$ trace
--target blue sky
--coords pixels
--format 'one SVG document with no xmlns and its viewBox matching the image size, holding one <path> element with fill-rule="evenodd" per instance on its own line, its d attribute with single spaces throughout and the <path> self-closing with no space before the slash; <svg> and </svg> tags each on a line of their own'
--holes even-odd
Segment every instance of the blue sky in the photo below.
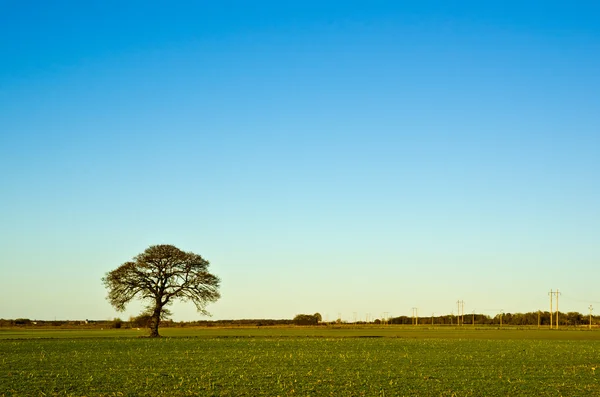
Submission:
<svg viewBox="0 0 600 397">
<path fill-rule="evenodd" d="M 600 303 L 596 277 L 600 260 L 600 73 L 600 7 L 593 2 L 359 2 L 178 2 L 90 2 L 86 4 L 0 1 L 0 276 L 0 318 L 77 319 L 136 315 L 140 305 L 131 305 L 125 313 L 117 313 L 109 306 L 100 277 L 153 244 L 169 243 L 204 256 L 222 279 L 222 299 L 209 307 L 215 318 L 290 318 L 299 313 L 321 312 L 324 318 L 391 315 L 410 315 L 415 306 L 425 315 L 451 313 L 457 299 L 465 300 L 465 310 L 490 314 L 547 309 L 549 289 L 561 289 L 560 309 L 585 312 L 590 303 Z M 198 319 L 192 304 L 173 307 L 175 320 Z"/>
</svg>

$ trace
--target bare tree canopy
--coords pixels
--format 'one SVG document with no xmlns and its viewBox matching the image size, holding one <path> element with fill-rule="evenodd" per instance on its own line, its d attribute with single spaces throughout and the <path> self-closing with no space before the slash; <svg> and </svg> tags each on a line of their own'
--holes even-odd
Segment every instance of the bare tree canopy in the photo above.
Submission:
<svg viewBox="0 0 600 397">
<path fill-rule="evenodd" d="M 219 299 L 220 295 L 218 291 L 220 279 L 208 272 L 209 262 L 198 255 L 191 252 L 184 252 L 172 245 L 155 245 L 149 247 L 142 253 L 105 275 L 102 280 L 108 291 L 108 301 L 119 311 L 124 311 L 127 304 L 135 298 L 143 300 L 147 303 L 147 309 L 152 319 L 150 323 L 150 337 L 159 337 L 158 329 L 161 319 L 168 311 L 166 307 L 176 300 L 189 301 L 193 302 L 200 313 L 207 315 L 206 305 Z"/>
</svg>

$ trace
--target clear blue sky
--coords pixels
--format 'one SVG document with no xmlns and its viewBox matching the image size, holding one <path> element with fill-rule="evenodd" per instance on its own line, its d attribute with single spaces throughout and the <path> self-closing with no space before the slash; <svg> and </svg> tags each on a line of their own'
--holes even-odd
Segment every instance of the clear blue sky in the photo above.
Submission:
<svg viewBox="0 0 600 397">
<path fill-rule="evenodd" d="M 548 290 L 561 289 L 560 309 L 586 312 L 589 303 L 600 303 L 600 6 L 597 2 L 449 1 L 155 2 L 94 1 L 85 3 L 0 0 L 0 318 L 101 319 L 138 314 L 139 305 L 131 305 L 125 314 L 116 313 L 106 300 L 100 277 L 153 244 L 169 243 L 204 256 L 222 279 L 222 299 L 209 307 L 215 318 L 290 318 L 299 313 L 321 312 L 324 318 L 391 315 L 411 315 L 413 306 L 423 315 L 451 313 L 458 299 L 465 300 L 465 310 L 490 314 L 548 309 Z M 199 319 L 192 305 L 175 305 L 175 320 Z"/>
</svg>

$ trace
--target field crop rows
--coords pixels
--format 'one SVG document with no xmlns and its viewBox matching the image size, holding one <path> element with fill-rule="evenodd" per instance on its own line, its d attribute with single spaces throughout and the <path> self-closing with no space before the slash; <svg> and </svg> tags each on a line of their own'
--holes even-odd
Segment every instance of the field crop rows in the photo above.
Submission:
<svg viewBox="0 0 600 397">
<path fill-rule="evenodd" d="M 246 337 L 242 338 L 164 338 L 155 340 L 142 338 L 44 339 L 0 340 L 0 396 L 69 395 L 84 396 L 142 396 L 146 395 L 193 396 L 363 396 L 430 395 L 434 396 L 511 395 L 587 396 L 600 394 L 600 368 L 599 341 L 545 340 L 410 339 L 388 338 Z"/>
</svg>

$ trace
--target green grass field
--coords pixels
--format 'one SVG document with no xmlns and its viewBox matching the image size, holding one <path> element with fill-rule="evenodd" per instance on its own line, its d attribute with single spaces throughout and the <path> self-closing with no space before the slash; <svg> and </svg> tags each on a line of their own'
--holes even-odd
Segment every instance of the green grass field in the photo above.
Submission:
<svg viewBox="0 0 600 397">
<path fill-rule="evenodd" d="M 161 332 L 168 337 L 157 339 L 139 338 L 145 331 L 129 330 L 0 330 L 0 396 L 154 396 L 289 396 L 475 396 L 488 395 L 507 396 L 524 395 L 579 396 L 600 395 L 600 332 L 579 330 L 453 329 L 432 329 L 405 327 L 355 328 L 291 328 L 165 329 Z"/>
</svg>

